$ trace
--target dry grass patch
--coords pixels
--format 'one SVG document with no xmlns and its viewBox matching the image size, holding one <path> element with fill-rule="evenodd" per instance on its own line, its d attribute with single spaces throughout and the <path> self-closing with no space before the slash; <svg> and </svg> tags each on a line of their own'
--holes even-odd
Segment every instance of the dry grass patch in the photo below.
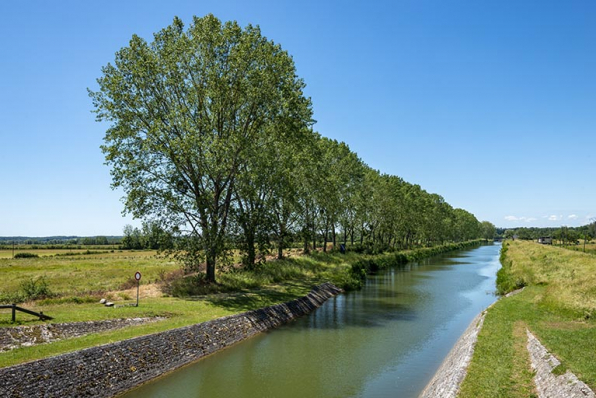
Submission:
<svg viewBox="0 0 596 398">
<path fill-rule="evenodd" d="M 515 277 L 521 279 L 527 285 L 546 285 L 547 287 L 542 298 L 543 304 L 556 310 L 572 311 L 577 317 L 588 319 L 596 314 L 596 256 L 580 252 L 570 251 L 559 247 L 540 245 L 533 242 L 514 241 L 508 245 L 507 259 L 512 263 L 510 273 Z"/>
</svg>

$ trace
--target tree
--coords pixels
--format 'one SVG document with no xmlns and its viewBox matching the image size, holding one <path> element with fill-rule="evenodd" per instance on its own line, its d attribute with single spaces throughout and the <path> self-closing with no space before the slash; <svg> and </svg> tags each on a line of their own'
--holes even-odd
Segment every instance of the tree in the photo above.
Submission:
<svg viewBox="0 0 596 398">
<path fill-rule="evenodd" d="M 141 249 L 142 247 L 141 236 L 141 232 L 138 228 L 134 228 L 131 224 L 126 224 L 123 230 L 123 234 L 122 245 L 124 249 Z"/>
<path fill-rule="evenodd" d="M 175 18 L 172 24 L 154 35 L 154 41 L 150 44 L 135 34 L 128 45 L 117 52 L 114 64 L 109 64 L 102 69 L 103 76 L 98 79 L 99 91 L 90 93 L 98 120 L 112 123 L 106 134 L 102 148 L 111 171 L 114 187 L 121 187 L 126 195 L 125 210 L 137 218 L 158 220 L 161 226 L 178 233 L 176 253 L 188 269 L 197 271 L 201 262 L 206 261 L 206 274 L 208 282 L 215 282 L 216 260 L 225 255 L 227 232 L 234 203 L 235 183 L 247 173 L 250 156 L 256 152 L 265 135 L 284 141 L 300 134 L 312 123 L 311 103 L 303 94 L 304 82 L 297 77 L 293 60 L 281 47 L 262 36 L 259 28 L 249 25 L 243 29 L 235 22 L 223 23 L 211 14 L 201 18 L 194 17 L 193 22 L 185 32 L 182 20 Z"/>
<path fill-rule="evenodd" d="M 482 237 L 486 240 L 490 240 L 494 239 L 496 232 L 496 228 L 493 224 L 488 221 L 484 221 L 482 222 L 481 223 L 481 233 Z"/>
</svg>

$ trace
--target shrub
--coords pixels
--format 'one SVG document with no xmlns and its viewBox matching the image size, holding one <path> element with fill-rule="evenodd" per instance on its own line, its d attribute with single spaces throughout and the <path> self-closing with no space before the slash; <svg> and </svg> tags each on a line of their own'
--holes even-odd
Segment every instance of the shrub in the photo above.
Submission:
<svg viewBox="0 0 596 398">
<path fill-rule="evenodd" d="M 26 281 L 22 282 L 20 286 L 20 290 L 23 294 L 24 301 L 34 300 L 38 299 L 49 298 L 54 295 L 49 288 L 48 283 L 43 276 L 36 279 L 32 278 Z"/>
<path fill-rule="evenodd" d="M 37 254 L 25 252 L 21 252 L 16 254 L 15 254 L 14 258 L 38 258 L 39 256 Z"/>
<path fill-rule="evenodd" d="M 0 297 L 0 302 L 7 303 L 21 303 L 27 301 L 50 298 L 56 295 L 50 290 L 47 282 L 43 276 L 36 279 L 32 278 L 21 283 L 18 291 L 17 292 L 5 294 Z"/>
</svg>

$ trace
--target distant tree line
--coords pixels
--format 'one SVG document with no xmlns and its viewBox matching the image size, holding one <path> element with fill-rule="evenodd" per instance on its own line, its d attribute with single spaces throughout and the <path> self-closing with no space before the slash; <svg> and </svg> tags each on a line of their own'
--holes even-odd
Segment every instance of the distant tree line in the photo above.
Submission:
<svg viewBox="0 0 596 398">
<path fill-rule="evenodd" d="M 120 243 L 123 249 L 136 250 L 165 250 L 174 248 L 173 236 L 162 228 L 156 222 L 143 222 L 141 229 L 128 225 L 125 226 L 123 232 L 123 236 Z"/>
<path fill-rule="evenodd" d="M 525 227 L 506 229 L 500 229 L 497 231 L 499 235 L 505 238 L 515 238 L 523 240 L 536 240 L 542 237 L 550 237 L 561 244 L 574 244 L 580 242 L 580 241 L 589 242 L 596 237 L 596 222 L 590 222 L 592 223 L 577 227 L 569 227 L 565 226 L 557 227 L 546 227 L 542 228 L 538 227 Z"/>
<path fill-rule="evenodd" d="M 37 246 L 44 248 L 58 248 L 66 246 L 89 246 L 116 245 L 120 244 L 121 237 L 117 236 L 99 236 L 89 237 L 67 236 L 58 236 L 54 237 L 0 237 L 0 246 L 11 246 L 14 244 L 20 245 Z"/>
</svg>

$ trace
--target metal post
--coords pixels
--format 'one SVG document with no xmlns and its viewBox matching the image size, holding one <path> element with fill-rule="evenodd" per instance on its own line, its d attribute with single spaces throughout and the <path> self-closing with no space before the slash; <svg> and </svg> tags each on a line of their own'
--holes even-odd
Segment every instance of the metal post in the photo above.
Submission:
<svg viewBox="0 0 596 398">
<path fill-rule="evenodd" d="M 138 307 L 139 303 L 139 292 L 140 280 L 137 280 L 137 300 L 136 307 Z"/>
<path fill-rule="evenodd" d="M 16 321 L 16 306 L 13 302 L 12 307 L 12 322 L 15 323 Z"/>
</svg>

